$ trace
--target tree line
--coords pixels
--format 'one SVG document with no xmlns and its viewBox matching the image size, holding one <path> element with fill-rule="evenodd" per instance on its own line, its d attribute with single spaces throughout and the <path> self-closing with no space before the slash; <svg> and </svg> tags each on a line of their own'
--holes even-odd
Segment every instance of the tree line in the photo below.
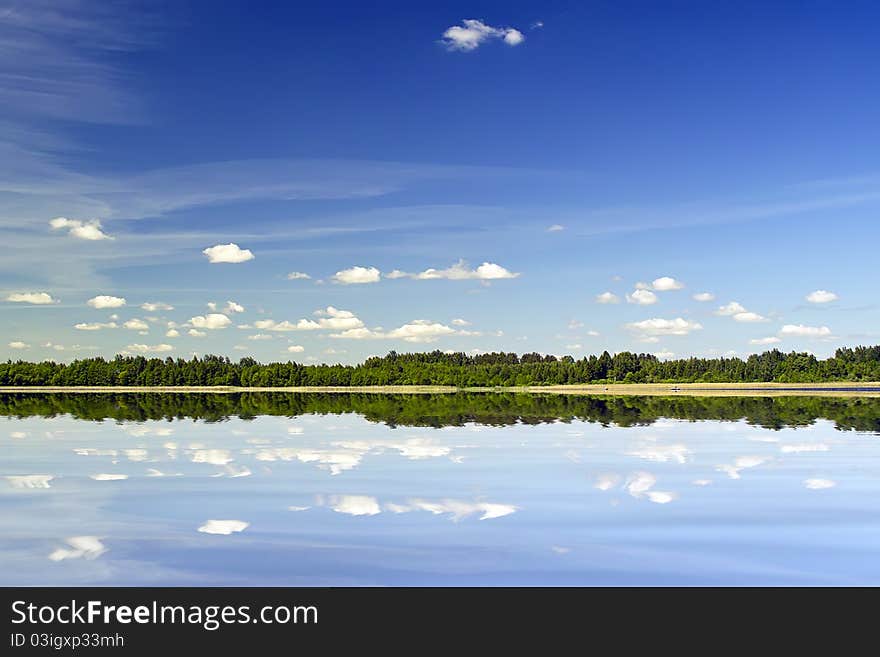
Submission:
<svg viewBox="0 0 880 657">
<path fill-rule="evenodd" d="M 532 353 L 522 354 L 499 352 L 474 355 L 438 351 L 400 354 L 394 351 L 382 357 L 372 357 L 357 365 L 327 364 L 306 364 L 289 361 L 263 364 L 248 356 L 236 362 L 226 357 L 210 355 L 188 359 L 152 358 L 119 355 L 112 359 L 98 357 L 75 360 L 69 363 L 12 361 L 0 362 L 0 386 L 233 386 L 256 387 L 430 385 L 480 387 L 601 383 L 695 383 L 880 381 L 880 346 L 860 346 L 853 348 L 840 348 L 828 359 L 819 359 L 807 352 L 785 352 L 775 349 L 741 358 L 693 358 L 662 360 L 651 354 L 624 351 L 613 355 L 608 352 L 579 359 Z"/>
</svg>

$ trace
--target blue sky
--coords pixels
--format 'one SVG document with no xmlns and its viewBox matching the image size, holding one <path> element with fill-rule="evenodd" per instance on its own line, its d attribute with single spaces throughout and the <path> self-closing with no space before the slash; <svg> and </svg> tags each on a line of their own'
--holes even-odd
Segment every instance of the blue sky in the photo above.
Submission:
<svg viewBox="0 0 880 657">
<path fill-rule="evenodd" d="M 880 12 L 873 3 L 619 3 L 447 3 L 430 9 L 409 3 L 301 5 L 191 2 L 118 5 L 73 1 L 3 3 L 0 16 L 0 357 L 60 360 L 125 352 L 177 356 L 212 353 L 272 360 L 349 362 L 395 350 L 532 351 L 576 355 L 628 349 L 675 356 L 753 353 L 773 346 L 828 355 L 837 346 L 880 342 L 875 260 L 880 193 L 876 29 Z"/>
</svg>

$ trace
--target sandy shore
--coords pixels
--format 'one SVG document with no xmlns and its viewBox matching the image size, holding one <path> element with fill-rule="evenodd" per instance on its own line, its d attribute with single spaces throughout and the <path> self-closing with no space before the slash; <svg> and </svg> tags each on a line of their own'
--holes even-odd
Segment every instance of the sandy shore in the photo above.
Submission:
<svg viewBox="0 0 880 657">
<path fill-rule="evenodd" d="M 451 386 L 431 386 L 269 387 L 197 386 L 139 386 L 0 387 L 0 393 L 165 393 L 218 394 L 248 392 L 330 393 L 419 394 L 430 394 L 464 392 L 506 392 L 552 394 L 623 395 L 760 396 L 804 395 L 880 397 L 880 382 L 857 383 L 856 382 L 794 384 L 774 383 L 704 383 L 682 384 L 597 384 L 548 386 L 459 388 Z"/>
</svg>

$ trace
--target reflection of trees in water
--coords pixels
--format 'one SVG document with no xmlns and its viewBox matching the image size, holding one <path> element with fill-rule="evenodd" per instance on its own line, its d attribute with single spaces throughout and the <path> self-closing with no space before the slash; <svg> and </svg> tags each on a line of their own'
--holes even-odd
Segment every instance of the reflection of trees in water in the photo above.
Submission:
<svg viewBox="0 0 880 657">
<path fill-rule="evenodd" d="M 508 393 L 403 394 L 243 392 L 226 394 L 164 393 L 102 393 L 52 394 L 16 393 L 0 394 L 0 415 L 17 417 L 70 415 L 78 419 L 132 421 L 191 418 L 211 422 L 223 421 L 231 417 L 250 419 L 263 415 L 295 417 L 306 414 L 358 414 L 373 422 L 380 422 L 392 426 L 460 426 L 469 422 L 497 426 L 579 420 L 607 425 L 629 426 L 648 425 L 662 418 L 689 420 L 739 420 L 770 429 L 809 425 L 820 419 L 832 420 L 838 429 L 880 433 L 880 398 L 793 397 L 590 396 Z"/>
</svg>

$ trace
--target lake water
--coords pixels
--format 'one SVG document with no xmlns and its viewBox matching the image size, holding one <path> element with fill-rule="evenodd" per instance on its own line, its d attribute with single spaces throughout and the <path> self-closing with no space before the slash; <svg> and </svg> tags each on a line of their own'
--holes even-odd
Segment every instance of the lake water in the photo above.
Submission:
<svg viewBox="0 0 880 657">
<path fill-rule="evenodd" d="M 880 399 L 801 397 L 585 397 L 500 394 L 412 395 L 324 395 L 251 393 L 230 395 L 136 394 L 0 395 L 0 585 L 482 585 L 880 585 Z"/>
</svg>

